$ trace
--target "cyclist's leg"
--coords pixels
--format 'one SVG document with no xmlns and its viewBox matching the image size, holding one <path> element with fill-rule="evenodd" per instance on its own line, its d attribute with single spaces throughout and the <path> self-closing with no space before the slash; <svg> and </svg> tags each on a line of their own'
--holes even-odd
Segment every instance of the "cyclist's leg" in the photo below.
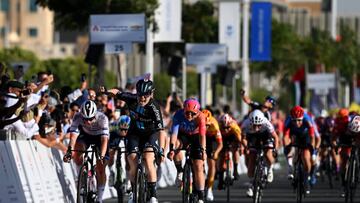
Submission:
<svg viewBox="0 0 360 203">
<path fill-rule="evenodd" d="M 153 153 L 145 153 L 143 154 L 144 160 L 144 165 L 146 169 L 147 173 L 147 182 L 149 194 L 149 198 L 155 197 L 156 199 L 157 197 L 156 190 L 157 172 L 154 164 L 155 158 L 155 154 Z M 157 139 L 158 141 L 157 135 L 156 133 L 149 136 L 144 148 L 145 151 L 149 151 L 153 150 L 154 151 L 159 150 L 159 146 L 156 143 Z"/>
<path fill-rule="evenodd" d="M 271 138 L 265 138 L 264 142 L 265 148 L 266 146 L 265 153 L 265 157 L 266 163 L 268 167 L 268 173 L 267 180 L 268 182 L 272 182 L 273 180 L 273 166 L 276 160 L 275 159 L 274 155 L 273 150 L 275 146 L 274 144 L 274 140 Z"/>
<path fill-rule="evenodd" d="M 216 172 L 216 162 L 213 158 L 214 148 L 213 146 L 215 141 L 212 139 L 207 137 L 207 141 L 206 146 L 207 146 L 206 150 L 207 156 L 207 162 L 208 166 L 207 181 L 207 200 L 209 201 L 213 201 L 213 199 L 214 199 L 212 190 Z"/>
<path fill-rule="evenodd" d="M 182 149 L 186 146 L 188 145 L 188 141 L 184 135 L 178 135 L 178 138 L 175 144 L 174 148 L 178 150 L 175 151 L 174 162 L 177 171 L 177 175 L 176 182 L 177 186 L 180 187 L 181 185 L 183 173 L 183 165 L 182 167 L 183 154 L 180 149 Z"/>
<path fill-rule="evenodd" d="M 192 155 L 193 163 L 193 169 L 195 177 L 195 180 L 194 180 L 199 200 L 204 200 L 205 179 L 204 170 L 204 162 L 201 156 L 202 156 L 198 151 L 199 155 Z"/>
<path fill-rule="evenodd" d="M 306 148 L 304 148 L 302 154 L 301 153 L 301 158 L 304 168 L 304 178 L 305 192 L 309 194 L 310 192 L 310 182 L 309 182 L 311 170 L 312 165 L 311 160 L 311 156 L 310 149 Z"/>
<path fill-rule="evenodd" d="M 97 182 L 97 201 L 102 202 L 102 197 L 104 192 L 107 176 L 106 178 L 106 174 L 105 169 L 108 163 L 109 159 L 109 149 L 107 144 L 107 146 L 105 155 L 103 161 L 99 159 L 96 160 L 96 167 L 95 167 Z M 100 153 L 102 142 L 107 141 L 105 140 L 109 138 L 107 137 L 92 137 L 92 139 L 88 139 L 89 141 L 91 140 L 92 144 L 95 144 Z"/>
<path fill-rule="evenodd" d="M 135 178 L 137 167 L 137 157 L 136 153 L 138 152 L 139 148 L 139 139 L 137 136 L 133 135 L 128 135 L 127 138 L 128 138 L 127 143 L 127 150 L 128 154 L 127 155 L 127 159 L 128 173 L 129 177 L 128 177 L 131 182 L 132 188 L 133 191 L 134 189 Z"/>
</svg>

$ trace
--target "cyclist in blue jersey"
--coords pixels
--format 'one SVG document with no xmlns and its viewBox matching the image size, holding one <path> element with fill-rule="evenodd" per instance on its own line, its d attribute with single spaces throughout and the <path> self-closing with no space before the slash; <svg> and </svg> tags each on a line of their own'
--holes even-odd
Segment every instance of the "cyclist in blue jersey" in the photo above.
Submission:
<svg viewBox="0 0 360 203">
<path fill-rule="evenodd" d="M 304 177 L 305 193 L 310 195 L 310 184 L 309 179 L 310 181 L 311 163 L 311 155 L 315 145 L 315 141 L 314 128 L 310 118 L 309 118 L 307 114 L 304 114 L 304 110 L 301 106 L 296 106 L 291 109 L 290 113 L 290 117 L 287 118 L 285 122 L 284 135 L 284 154 L 287 156 L 289 168 L 289 179 L 293 178 L 292 170 L 294 151 L 295 150 L 291 150 L 291 144 L 294 144 L 303 149 L 303 153 L 296 155 L 301 157 L 302 162 L 304 166 Z"/>
<path fill-rule="evenodd" d="M 198 101 L 193 98 L 189 98 L 184 103 L 184 108 L 177 111 L 173 118 L 172 132 L 170 144 L 170 150 L 167 157 L 171 160 L 175 160 L 175 164 L 178 173 L 177 178 L 177 182 L 180 183 L 182 179 L 183 170 L 182 165 L 182 161 L 183 157 L 180 151 L 187 148 L 190 144 L 190 157 L 193 163 L 193 169 L 195 177 L 195 182 L 196 192 L 199 199 L 199 203 L 203 203 L 204 201 L 205 178 L 204 171 L 204 162 L 206 159 L 206 119 L 204 114 L 200 110 L 200 105 Z"/>
</svg>

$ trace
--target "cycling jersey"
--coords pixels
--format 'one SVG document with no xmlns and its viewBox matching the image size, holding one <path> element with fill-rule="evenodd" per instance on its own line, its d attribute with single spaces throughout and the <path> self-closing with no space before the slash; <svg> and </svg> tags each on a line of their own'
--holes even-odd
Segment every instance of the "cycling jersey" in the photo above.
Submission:
<svg viewBox="0 0 360 203">
<path fill-rule="evenodd" d="M 138 95 L 126 92 L 121 93 L 117 94 L 117 98 L 126 102 L 127 105 L 130 112 L 131 122 L 129 130 L 129 134 L 136 134 L 140 136 L 144 133 L 149 134 L 153 133 L 156 131 L 163 130 L 164 128 L 161 111 L 159 106 L 157 102 L 152 98 L 145 106 L 138 105 L 137 96 Z"/>
<path fill-rule="evenodd" d="M 248 147 L 250 148 L 258 146 L 260 143 L 260 141 L 263 141 L 263 145 L 267 147 L 274 147 L 274 142 L 272 138 L 272 135 L 275 131 L 273 126 L 269 120 L 265 120 L 265 121 L 261 126 L 258 131 L 255 131 L 253 127 L 249 118 L 248 118 L 242 123 L 241 130 L 242 128 L 242 133 L 246 135 L 246 138 L 248 142 Z"/>
<path fill-rule="evenodd" d="M 285 121 L 284 136 L 288 136 L 287 137 L 291 135 L 295 137 L 295 142 L 300 145 L 310 145 L 310 137 L 314 137 L 314 127 L 311 121 L 311 118 L 306 114 L 304 114 L 302 123 L 303 124 L 299 127 L 298 128 L 294 122 L 292 122 L 292 118 L 289 116 L 287 117 Z"/>
<path fill-rule="evenodd" d="M 209 120 L 206 125 L 207 126 L 206 131 L 206 149 L 207 157 L 209 158 L 213 158 L 213 152 L 215 151 L 217 144 L 218 143 L 222 142 L 222 138 L 218 122 L 217 121 L 214 117 L 210 117 Z"/>
<path fill-rule="evenodd" d="M 209 122 L 205 125 L 207 126 L 206 131 L 206 136 L 209 137 L 216 137 L 216 135 L 220 134 L 220 130 L 219 125 L 217 121 L 214 117 L 210 117 L 209 120 Z"/>
<path fill-rule="evenodd" d="M 78 134 L 80 133 L 79 128 L 79 127 L 87 134 L 93 136 L 104 136 L 108 137 L 109 135 L 109 124 L 108 119 L 106 115 L 100 112 L 96 112 L 95 117 L 95 121 L 94 121 L 89 124 L 86 121 L 80 112 L 76 113 L 73 119 L 73 121 L 70 128 L 69 127 L 69 132 L 72 132 Z"/>
<path fill-rule="evenodd" d="M 335 118 L 334 129 L 334 134 L 339 140 L 339 144 L 347 145 L 351 145 L 352 138 L 349 132 L 348 131 L 348 125 L 350 121 L 351 118 L 348 116 L 340 118 L 340 117 Z"/>
<path fill-rule="evenodd" d="M 231 136 L 234 136 L 240 139 L 241 137 L 241 130 L 239 126 L 236 122 L 235 120 L 234 120 L 230 122 L 229 126 L 225 127 L 226 126 L 220 126 L 221 134 L 223 138 Z"/>
<path fill-rule="evenodd" d="M 200 111 L 199 114 L 194 120 L 190 121 L 189 121 L 185 118 L 184 111 L 185 110 L 181 109 L 176 112 L 173 118 L 172 131 L 173 134 L 178 135 L 179 133 L 187 135 L 201 135 L 205 136 L 206 134 L 206 124 L 205 117 Z"/>
</svg>

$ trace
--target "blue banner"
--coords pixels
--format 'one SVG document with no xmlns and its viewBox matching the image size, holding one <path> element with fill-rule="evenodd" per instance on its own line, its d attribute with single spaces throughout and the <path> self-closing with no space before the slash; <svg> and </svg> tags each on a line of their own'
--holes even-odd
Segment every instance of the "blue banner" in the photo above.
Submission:
<svg viewBox="0 0 360 203">
<path fill-rule="evenodd" d="M 271 31 L 272 9 L 272 4 L 268 2 L 253 2 L 251 8 L 251 30 L 250 59 L 253 61 L 271 61 Z"/>
</svg>

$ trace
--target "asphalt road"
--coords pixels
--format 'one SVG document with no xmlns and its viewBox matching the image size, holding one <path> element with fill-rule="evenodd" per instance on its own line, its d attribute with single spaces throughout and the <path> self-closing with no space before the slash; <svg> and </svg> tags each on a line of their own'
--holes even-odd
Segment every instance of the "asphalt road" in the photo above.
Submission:
<svg viewBox="0 0 360 203">
<path fill-rule="evenodd" d="M 284 169 L 273 172 L 275 173 L 274 182 L 268 185 L 264 192 L 263 198 L 262 202 L 267 203 L 287 203 L 296 202 L 296 197 L 290 184 L 286 177 L 286 170 Z M 318 180 L 317 184 L 313 187 L 309 196 L 304 199 L 304 202 L 309 203 L 334 203 L 345 202 L 345 199 L 340 197 L 340 181 L 335 181 L 334 189 L 330 189 L 328 182 L 325 179 L 324 181 Z M 248 179 L 245 175 L 241 175 L 240 180 L 236 181 L 231 190 L 231 198 L 230 202 L 252 202 L 252 199 L 246 197 L 245 192 L 246 192 Z M 181 202 L 181 193 L 177 188 L 173 187 L 167 187 L 169 188 L 159 189 L 158 192 L 159 202 L 168 203 L 168 202 L 177 203 Z M 221 191 L 214 189 L 214 195 L 215 199 L 214 202 L 219 203 L 226 203 L 226 195 L 225 191 Z M 360 195 L 358 191 L 355 203 L 356 202 L 360 202 Z M 114 199 L 104 201 L 108 203 L 118 202 Z"/>
</svg>

